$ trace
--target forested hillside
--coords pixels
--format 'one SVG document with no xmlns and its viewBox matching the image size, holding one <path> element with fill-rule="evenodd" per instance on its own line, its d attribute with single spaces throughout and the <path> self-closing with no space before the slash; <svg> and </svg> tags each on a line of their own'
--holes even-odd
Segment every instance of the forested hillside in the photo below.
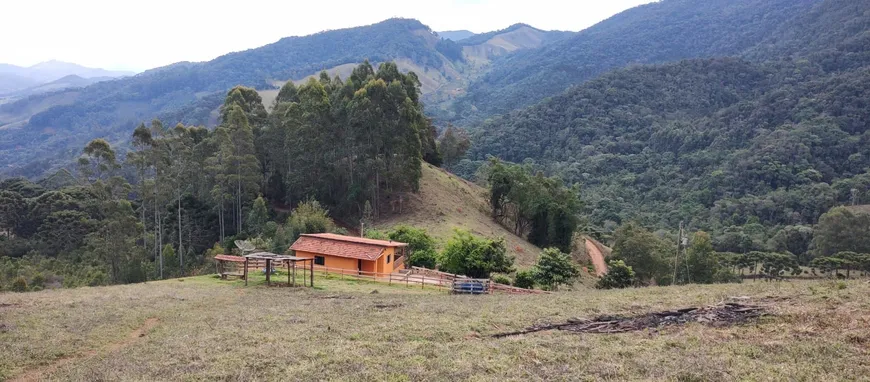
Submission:
<svg viewBox="0 0 870 382">
<path fill-rule="evenodd" d="M 220 104 L 227 89 L 237 85 L 265 88 L 273 87 L 270 81 L 300 78 L 340 64 L 359 63 L 367 59 L 377 62 L 404 57 L 423 67 L 437 69 L 441 67 L 443 58 L 434 48 L 435 39 L 424 25 L 414 20 L 393 19 L 371 26 L 325 32 L 305 37 L 290 37 L 260 48 L 229 54 L 206 63 L 180 63 L 149 71 L 128 79 L 96 84 L 76 93 L 72 102 L 43 110 L 32 117 L 27 125 L 19 129 L 8 129 L 0 138 L 0 164 L 32 164 L 30 168 L 19 169 L 21 175 L 36 176 L 60 162 L 68 161 L 87 140 L 101 136 L 120 144 L 139 122 L 157 117 L 172 123 L 205 124 Z M 0 116 L 12 115 L 40 101 L 40 95 L 17 102 L 0 106 Z M 43 163 L 33 164 L 34 159 Z"/>
<path fill-rule="evenodd" d="M 200 267 L 208 249 L 214 247 L 218 254 L 231 247 L 235 239 L 256 239 L 261 249 L 282 253 L 299 234 L 332 231 L 338 229 L 328 214 L 343 219 L 378 218 L 382 207 L 396 193 L 418 191 L 423 159 L 437 163 L 433 129 L 419 102 L 419 84 L 414 74 L 402 74 L 394 63 L 384 63 L 376 70 L 367 62 L 357 67 L 346 81 L 325 76 L 296 87 L 291 81 L 282 88 L 271 114 L 267 113 L 255 89 L 235 86 L 226 96 L 220 111 L 221 124 L 214 130 L 180 124 L 171 127 L 156 119 L 129 132 L 133 148 L 122 162 L 110 143 L 98 138 L 85 145 L 75 173 L 42 181 L 45 187 L 17 177 L 0 182 L 0 283 L 9 283 L 25 263 L 59 276 L 68 285 L 134 282 L 186 274 Z M 27 255 L 29 260 L 10 262 L 5 261 Z M 288 206 L 296 207 L 287 219 Z"/>
<path fill-rule="evenodd" d="M 466 95 L 455 100 L 447 111 L 437 114 L 441 118 L 469 126 L 495 114 L 506 113 L 557 94 L 570 86 L 582 83 L 608 71 L 628 65 L 662 63 L 691 58 L 736 55 L 794 27 L 782 28 L 786 23 L 807 12 L 823 0 L 664 0 L 628 10 L 570 37 L 538 49 L 508 56 L 493 66 L 492 70 L 471 84 Z"/>
<path fill-rule="evenodd" d="M 815 224 L 822 214 L 839 203 L 870 203 L 868 145 L 870 121 L 867 105 L 870 77 L 867 45 L 863 44 L 870 29 L 870 17 L 854 1 L 826 1 L 791 24 L 793 32 L 778 30 L 762 46 L 768 51 L 750 50 L 753 61 L 739 58 L 694 59 L 666 65 L 637 66 L 611 72 L 526 110 L 515 112 L 485 123 L 474 133 L 473 159 L 481 160 L 490 154 L 514 162 L 528 161 L 572 183 L 581 183 L 592 225 L 602 228 L 635 219 L 648 226 L 672 230 L 683 220 L 696 229 L 712 230 L 718 249 L 739 252 L 766 248 L 767 241 L 783 228 Z M 783 57 L 758 60 L 777 52 Z M 802 32 L 798 25 L 810 27 L 813 33 Z"/>
<path fill-rule="evenodd" d="M 419 21 L 406 19 L 391 19 L 374 25 L 325 32 L 303 37 L 289 37 L 259 48 L 228 54 L 207 62 L 197 63 L 183 62 L 147 71 L 136 76 L 77 89 L 32 96 L 0 106 L 0 173 L 39 177 L 69 163 L 78 153 L 81 146 L 92 138 L 103 137 L 124 151 L 131 130 L 139 123 L 155 117 L 173 124 L 178 123 L 213 126 L 218 123 L 218 109 L 227 90 L 238 84 L 275 93 L 288 79 L 301 84 L 324 69 L 346 78 L 354 66 L 367 60 L 376 64 L 388 61 L 395 62 L 403 72 L 414 71 L 421 81 L 424 92 L 450 92 L 454 89 L 463 87 L 468 77 L 479 74 L 478 68 L 466 64 L 467 57 L 479 58 L 478 46 L 460 45 L 450 40 L 443 40 Z M 485 60 L 525 48 L 536 48 L 549 41 L 547 32 L 524 26 L 534 32 L 531 40 L 492 50 L 484 42 L 479 50 L 486 50 Z"/>
</svg>

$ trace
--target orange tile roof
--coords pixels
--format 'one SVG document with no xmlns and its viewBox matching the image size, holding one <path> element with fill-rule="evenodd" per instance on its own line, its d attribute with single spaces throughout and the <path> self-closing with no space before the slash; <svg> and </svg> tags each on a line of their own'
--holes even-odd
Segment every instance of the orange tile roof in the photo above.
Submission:
<svg viewBox="0 0 870 382">
<path fill-rule="evenodd" d="M 328 233 L 319 233 L 317 234 L 302 234 L 301 236 L 315 237 L 319 238 L 356 243 L 376 245 L 384 247 L 403 247 L 409 244 L 390 240 L 381 240 L 350 236 Z"/>
<path fill-rule="evenodd" d="M 332 234 L 303 234 L 299 238 L 290 248 L 292 250 L 341 257 L 358 259 L 372 261 L 377 260 L 383 253 L 386 248 L 393 247 L 403 247 L 408 245 L 406 243 L 362 238 Z"/>
</svg>

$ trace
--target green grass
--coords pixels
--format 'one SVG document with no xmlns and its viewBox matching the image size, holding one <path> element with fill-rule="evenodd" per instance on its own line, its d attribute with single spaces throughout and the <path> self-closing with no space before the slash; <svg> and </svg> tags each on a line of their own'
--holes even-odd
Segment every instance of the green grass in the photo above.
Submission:
<svg viewBox="0 0 870 382">
<path fill-rule="evenodd" d="M 319 289 L 248 286 L 203 276 L 144 284 L 0 295 L 0 379 L 27 374 L 60 380 L 536 380 L 840 380 L 866 379 L 870 372 L 870 285 L 865 281 L 840 281 L 752 282 L 726 285 L 659 287 L 613 291 L 588 291 L 526 296 L 458 296 L 397 286 L 314 278 Z M 545 332 L 496 340 L 487 336 L 539 323 L 606 314 L 629 314 L 716 303 L 733 296 L 749 296 L 748 302 L 767 305 L 774 316 L 743 326 L 715 328 L 695 324 L 652 331 L 606 335 Z M 136 333 L 149 318 L 154 327 Z"/>
</svg>

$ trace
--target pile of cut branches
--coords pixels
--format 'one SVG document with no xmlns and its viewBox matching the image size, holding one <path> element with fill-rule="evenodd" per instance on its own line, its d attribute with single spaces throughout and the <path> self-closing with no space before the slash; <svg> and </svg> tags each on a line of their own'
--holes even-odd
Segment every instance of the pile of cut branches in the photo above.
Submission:
<svg viewBox="0 0 870 382">
<path fill-rule="evenodd" d="M 739 324 L 766 314 L 764 307 L 734 303 L 724 303 L 722 304 L 703 307 L 696 307 L 667 311 L 655 312 L 634 316 L 601 316 L 590 319 L 570 319 L 563 323 L 535 325 L 518 331 L 495 334 L 491 337 L 499 338 L 550 330 L 561 330 L 579 333 L 619 333 L 664 327 L 674 325 L 683 325 L 691 322 L 695 322 L 718 327 Z"/>
</svg>

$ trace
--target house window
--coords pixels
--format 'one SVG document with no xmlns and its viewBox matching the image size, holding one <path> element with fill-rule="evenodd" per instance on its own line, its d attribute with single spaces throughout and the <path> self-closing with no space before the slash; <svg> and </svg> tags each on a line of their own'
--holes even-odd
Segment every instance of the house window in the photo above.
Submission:
<svg viewBox="0 0 870 382">
<path fill-rule="evenodd" d="M 393 255 L 388 255 L 386 260 L 386 264 L 387 263 L 389 264 L 391 261 L 391 256 Z"/>
<path fill-rule="evenodd" d="M 317 265 L 324 266 L 325 264 L 325 257 L 321 256 L 315 256 L 314 259 L 314 264 Z"/>
</svg>

